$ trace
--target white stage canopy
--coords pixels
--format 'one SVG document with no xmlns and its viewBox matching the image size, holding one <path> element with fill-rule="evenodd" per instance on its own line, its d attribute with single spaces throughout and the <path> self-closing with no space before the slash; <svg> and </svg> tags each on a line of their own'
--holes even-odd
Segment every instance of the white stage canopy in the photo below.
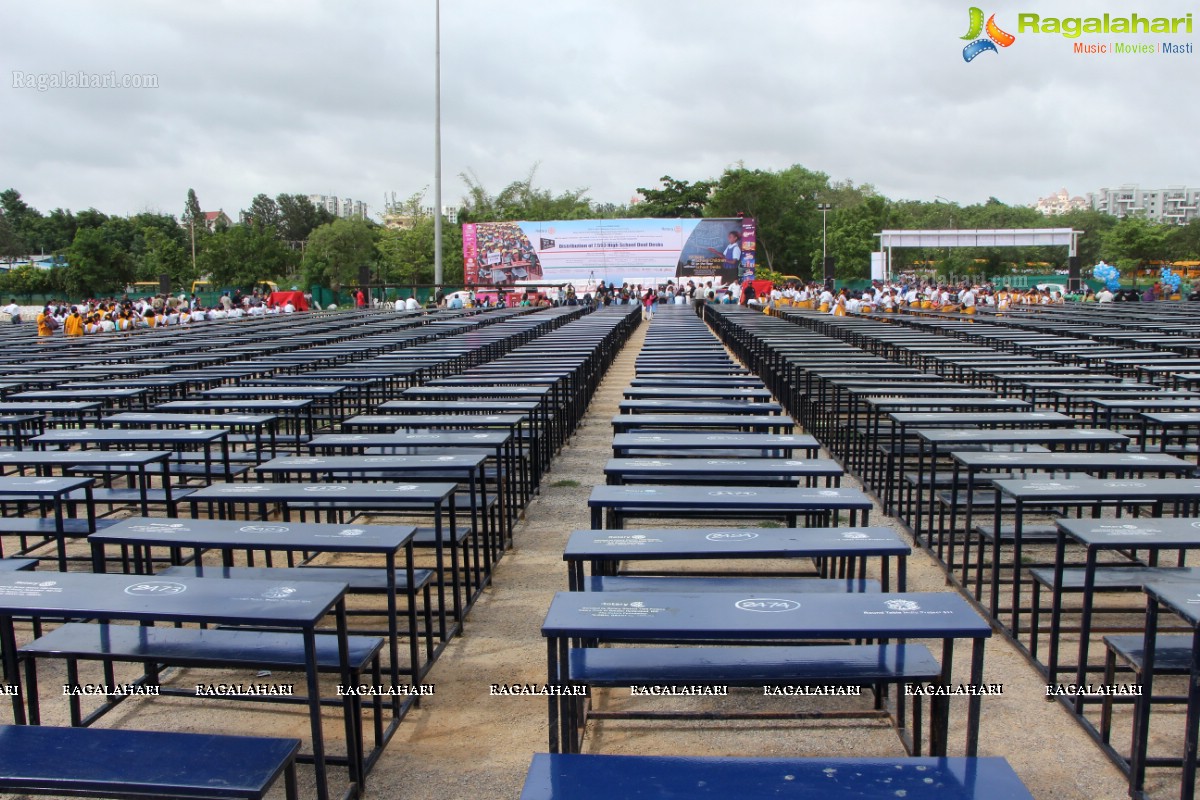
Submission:
<svg viewBox="0 0 1200 800">
<path fill-rule="evenodd" d="M 1067 246 L 1069 256 L 1076 256 L 1078 237 L 1084 232 L 1066 228 L 1040 228 L 1036 229 L 962 229 L 940 230 L 885 230 L 876 235 L 880 238 L 880 250 L 921 247 L 932 248 L 1029 246 Z"/>
</svg>

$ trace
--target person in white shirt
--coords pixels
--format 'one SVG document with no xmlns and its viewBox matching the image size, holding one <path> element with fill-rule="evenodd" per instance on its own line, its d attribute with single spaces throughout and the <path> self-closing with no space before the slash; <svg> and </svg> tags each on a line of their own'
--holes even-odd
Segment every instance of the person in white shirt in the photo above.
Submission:
<svg viewBox="0 0 1200 800">
<path fill-rule="evenodd" d="M 14 297 L 9 304 L 0 309 L 0 311 L 9 314 L 11 323 L 14 324 L 19 324 L 21 321 L 21 310 Z"/>
<path fill-rule="evenodd" d="M 288 314 L 295 312 L 295 308 L 293 304 L 289 300 L 283 307 L 283 313 Z"/>
<path fill-rule="evenodd" d="M 396 297 L 398 298 L 394 301 L 393 308 L 397 312 L 405 310 L 405 300 L 401 297 Z"/>
<path fill-rule="evenodd" d="M 409 296 L 405 301 L 405 310 L 409 311 L 420 310 L 420 305 L 414 296 Z"/>
<path fill-rule="evenodd" d="M 977 299 L 975 291 L 972 287 L 968 287 L 960 294 L 959 298 L 962 313 L 971 315 L 976 313 L 976 307 Z"/>
<path fill-rule="evenodd" d="M 1110 303 L 1114 301 L 1114 294 L 1105 286 L 1097 295 L 1097 301 L 1100 303 Z"/>
</svg>

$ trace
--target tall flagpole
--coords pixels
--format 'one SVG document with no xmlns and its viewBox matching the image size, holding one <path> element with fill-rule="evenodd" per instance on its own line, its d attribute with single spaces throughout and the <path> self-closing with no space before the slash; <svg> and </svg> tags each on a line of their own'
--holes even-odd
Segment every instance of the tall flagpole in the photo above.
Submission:
<svg viewBox="0 0 1200 800">
<path fill-rule="evenodd" d="M 434 283 L 440 288 L 443 282 L 442 199 L 441 154 L 441 89 L 440 66 L 440 0 L 435 0 L 435 129 L 434 224 Z"/>
</svg>

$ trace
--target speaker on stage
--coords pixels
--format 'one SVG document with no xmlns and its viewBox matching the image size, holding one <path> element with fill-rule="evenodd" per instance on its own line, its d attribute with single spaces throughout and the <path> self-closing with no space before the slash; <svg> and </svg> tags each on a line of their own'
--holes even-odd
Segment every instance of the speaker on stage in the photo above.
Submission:
<svg viewBox="0 0 1200 800">
<path fill-rule="evenodd" d="M 832 256 L 826 256 L 823 263 L 824 275 L 824 281 L 825 287 L 831 291 L 833 290 L 835 278 L 835 258 Z"/>
<path fill-rule="evenodd" d="M 158 276 L 159 288 L 159 293 L 165 295 L 170 294 L 170 278 L 168 274 L 161 274 Z"/>
<path fill-rule="evenodd" d="M 1080 258 L 1077 256 L 1069 256 L 1068 261 L 1068 291 L 1073 292 L 1079 292 L 1082 288 L 1082 284 L 1080 270 Z"/>
</svg>

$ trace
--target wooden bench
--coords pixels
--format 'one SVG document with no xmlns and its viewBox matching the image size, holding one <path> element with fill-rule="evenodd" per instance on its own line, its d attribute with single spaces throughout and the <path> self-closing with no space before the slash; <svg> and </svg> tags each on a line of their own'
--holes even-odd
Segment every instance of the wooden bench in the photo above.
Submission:
<svg viewBox="0 0 1200 800">
<path fill-rule="evenodd" d="M 208 800 L 262 800 L 280 775 L 284 775 L 288 800 L 298 798 L 295 764 L 300 742 L 296 739 L 214 735 L 150 731 L 5 725 L 0 728 L 0 791 L 13 794 L 45 794 L 74 797 L 146 798 Z"/>
</svg>

